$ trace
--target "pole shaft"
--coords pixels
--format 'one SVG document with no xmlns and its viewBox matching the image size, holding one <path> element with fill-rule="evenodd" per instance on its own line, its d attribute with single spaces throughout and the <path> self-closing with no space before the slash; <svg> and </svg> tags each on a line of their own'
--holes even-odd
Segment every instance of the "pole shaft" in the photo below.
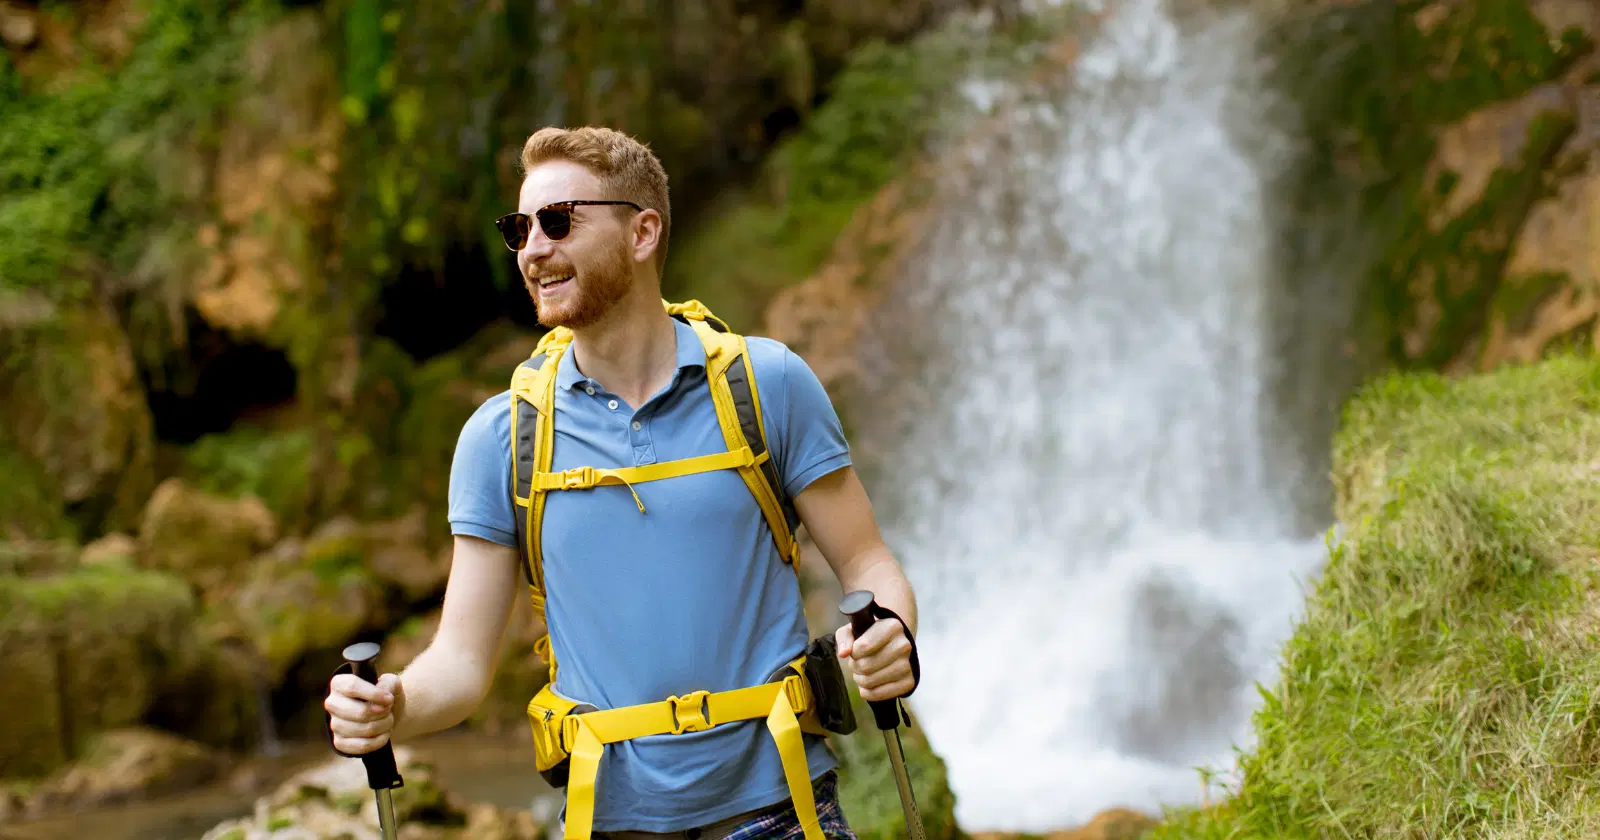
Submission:
<svg viewBox="0 0 1600 840">
<path fill-rule="evenodd" d="M 375 796 L 380 825 L 382 840 L 396 840 L 397 833 L 393 808 L 391 791 L 387 789 L 375 790 Z"/>
<path fill-rule="evenodd" d="M 912 840 L 924 840 L 925 836 L 922 821 L 912 791 L 906 766 L 901 741 L 897 730 L 890 729 L 883 732 L 898 793 L 904 809 L 907 827 Z"/>
</svg>

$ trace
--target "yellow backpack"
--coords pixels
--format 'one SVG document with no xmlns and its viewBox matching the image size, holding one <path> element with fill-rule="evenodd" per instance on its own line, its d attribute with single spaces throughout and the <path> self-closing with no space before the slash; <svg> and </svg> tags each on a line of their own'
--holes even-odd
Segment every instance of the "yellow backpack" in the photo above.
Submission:
<svg viewBox="0 0 1600 840">
<path fill-rule="evenodd" d="M 618 469 L 581 467 L 553 473 L 555 372 L 573 337 L 569 329 L 558 327 L 547 333 L 513 375 L 511 386 L 512 487 L 517 516 L 517 538 L 533 609 L 541 621 L 545 616 L 545 593 L 540 550 L 543 514 L 547 493 L 621 484 L 632 490 L 633 484 L 722 469 L 737 470 L 760 506 L 781 557 L 793 568 L 800 554 L 794 533 L 799 517 L 781 492 L 782 484 L 768 449 L 754 372 L 745 341 L 697 300 L 663 304 L 669 315 L 691 326 L 705 347 L 707 380 L 728 451 L 698 457 Z M 547 629 L 533 649 L 549 663 L 549 682 L 528 704 L 538 769 L 552 785 L 568 787 L 566 840 L 588 840 L 591 833 L 594 786 L 603 745 L 650 735 L 699 731 L 734 721 L 765 718 L 781 756 L 787 781 L 808 840 L 822 840 L 800 732 L 826 734 L 806 668 L 807 655 L 797 658 L 771 683 L 714 693 L 699 690 L 657 702 L 599 711 L 553 692 L 558 667 Z M 636 492 L 633 496 L 642 514 L 646 511 Z"/>
</svg>

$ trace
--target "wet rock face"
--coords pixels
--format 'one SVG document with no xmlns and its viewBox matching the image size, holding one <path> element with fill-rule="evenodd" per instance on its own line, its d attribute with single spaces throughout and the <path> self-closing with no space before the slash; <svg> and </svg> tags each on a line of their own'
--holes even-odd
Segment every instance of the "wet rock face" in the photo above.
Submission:
<svg viewBox="0 0 1600 840">
<path fill-rule="evenodd" d="M 1327 4 L 1348 23 L 1336 48 L 1326 44 L 1306 54 L 1361 53 L 1370 58 L 1347 61 L 1352 72 L 1317 78 L 1320 88 L 1306 94 L 1316 139 L 1340 148 L 1322 163 L 1340 179 L 1378 198 L 1362 206 L 1368 217 L 1386 219 L 1373 233 L 1371 315 L 1382 324 L 1382 362 L 1459 374 L 1536 359 L 1560 348 L 1600 345 L 1599 237 L 1600 153 L 1600 6 L 1583 0 L 1532 0 L 1505 4 L 1434 2 L 1407 15 L 1381 3 Z M 1407 56 L 1374 77 L 1370 57 L 1379 54 Z"/>
<path fill-rule="evenodd" d="M 294 776 L 257 802 L 250 818 L 223 822 L 204 834 L 202 840 L 292 840 L 334 837 L 379 840 L 379 822 L 373 793 L 368 789 L 363 765 L 358 759 L 334 757 L 324 763 Z M 416 760 L 410 748 L 396 747 L 395 758 L 405 786 L 391 792 L 400 837 L 410 840 L 542 840 L 544 834 L 529 812 L 502 810 L 486 804 L 472 803 L 437 786 L 431 767 Z"/>
</svg>

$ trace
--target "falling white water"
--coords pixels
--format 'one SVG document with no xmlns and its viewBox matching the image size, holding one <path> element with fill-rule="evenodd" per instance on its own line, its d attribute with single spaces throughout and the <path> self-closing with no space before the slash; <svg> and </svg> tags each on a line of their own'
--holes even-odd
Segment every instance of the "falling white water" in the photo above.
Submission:
<svg viewBox="0 0 1600 840">
<path fill-rule="evenodd" d="M 1294 391 L 1330 387 L 1312 372 L 1283 371 L 1279 343 L 1298 271 L 1281 266 L 1272 182 L 1287 165 L 1294 145 L 1274 125 L 1251 50 L 1252 22 L 1245 13 L 1218 13 L 1177 23 L 1160 0 L 1117 1 L 1049 92 L 1000 105 L 952 154 L 920 254 L 901 276 L 868 352 L 865 423 L 875 496 L 885 497 L 885 527 L 919 594 L 924 681 L 911 707 L 949 769 L 959 820 L 966 829 L 1040 831 L 1079 824 L 1109 806 L 1157 812 L 1162 804 L 1197 803 L 1204 793 L 1199 766 L 1230 771 L 1235 747 L 1248 748 L 1257 682 L 1274 683 L 1279 652 L 1326 552 L 1320 530 L 1330 512 L 1304 501 L 1325 474 L 1314 444 L 1295 443 Z M 1330 329 L 1308 329 L 1290 344 L 1329 340 Z"/>
</svg>

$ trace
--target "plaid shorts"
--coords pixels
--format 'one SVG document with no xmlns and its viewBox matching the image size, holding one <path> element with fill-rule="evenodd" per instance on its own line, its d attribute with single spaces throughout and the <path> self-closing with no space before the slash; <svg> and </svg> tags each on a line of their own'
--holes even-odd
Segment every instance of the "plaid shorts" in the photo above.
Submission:
<svg viewBox="0 0 1600 840">
<path fill-rule="evenodd" d="M 737 827 L 727 836 L 726 840 L 785 840 L 803 838 L 804 832 L 792 803 L 778 811 L 757 816 Z M 813 790 L 820 827 L 824 835 L 831 840 L 856 840 L 856 836 L 849 827 L 840 807 L 837 792 L 837 773 L 831 770 L 814 780 Z"/>
<path fill-rule="evenodd" d="M 627 832 L 593 832 L 596 840 L 647 838 L 651 840 L 802 840 L 804 832 L 791 801 L 787 801 L 760 809 L 741 821 L 723 821 L 704 829 L 659 833 Z M 828 840 L 858 840 L 847 823 L 838 800 L 836 771 L 830 770 L 813 781 L 813 792 L 821 830 Z"/>
</svg>

